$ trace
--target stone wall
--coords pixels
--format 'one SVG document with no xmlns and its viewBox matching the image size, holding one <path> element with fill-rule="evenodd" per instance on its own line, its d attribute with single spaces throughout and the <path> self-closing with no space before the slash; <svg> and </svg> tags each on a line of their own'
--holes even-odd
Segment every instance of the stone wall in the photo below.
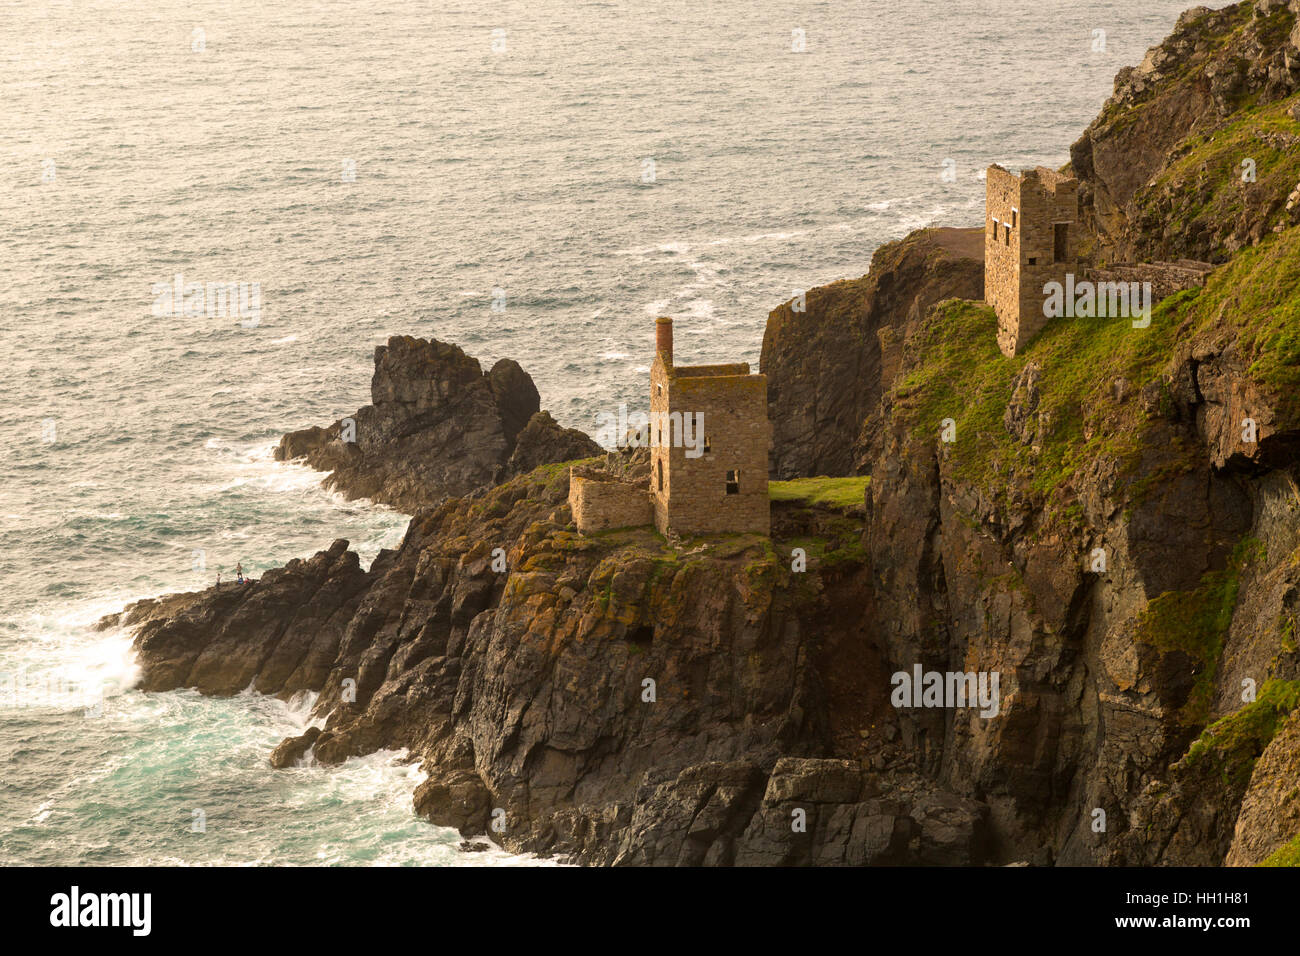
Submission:
<svg viewBox="0 0 1300 956">
<path fill-rule="evenodd" d="M 581 475 L 571 468 L 570 477 L 569 504 L 579 531 L 583 533 L 652 524 L 654 515 L 649 496 L 644 485 Z"/>
<path fill-rule="evenodd" d="M 1020 304 L 1017 335 L 1007 354 L 1013 354 L 1042 330 L 1048 320 L 1044 314 L 1045 295 L 1043 286 L 1052 281 L 1064 285 L 1067 272 L 1080 279 L 1077 260 L 1078 186 L 1076 181 L 1042 166 L 1022 175 L 1021 188 Z M 1061 256 L 1056 255 L 1056 230 L 1057 224 L 1064 224 L 1065 248 Z"/>
<path fill-rule="evenodd" d="M 1088 277 L 1093 282 L 1139 283 L 1150 282 L 1152 289 L 1152 304 L 1187 288 L 1203 287 L 1206 277 L 1214 268 L 1213 264 L 1191 260 L 1180 260 L 1175 262 L 1158 262 L 1133 264 L 1117 263 L 1106 267 L 1090 270 Z"/>
<path fill-rule="evenodd" d="M 985 271 L 985 300 L 995 311 L 998 317 L 998 342 L 1003 351 L 1007 351 L 1008 343 L 1013 342 L 1018 331 L 1020 306 L 1019 236 L 1020 178 L 999 166 L 993 165 L 988 168 L 986 176 Z M 1017 222 L 1012 226 L 1013 216 Z"/>
</svg>

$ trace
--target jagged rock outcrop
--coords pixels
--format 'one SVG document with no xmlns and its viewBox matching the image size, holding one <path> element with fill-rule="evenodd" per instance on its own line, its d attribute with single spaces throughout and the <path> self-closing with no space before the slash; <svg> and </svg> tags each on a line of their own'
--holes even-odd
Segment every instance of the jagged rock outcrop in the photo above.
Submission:
<svg viewBox="0 0 1300 956">
<path fill-rule="evenodd" d="M 1287 209 L 1288 196 L 1300 180 L 1300 130 L 1275 123 L 1290 118 L 1290 100 L 1300 88 L 1300 1 L 1292 0 L 1249 0 L 1216 11 L 1200 6 L 1183 13 L 1169 38 L 1148 52 L 1140 66 L 1123 68 L 1116 77 L 1114 92 L 1098 116 L 1071 149 L 1071 168 L 1081 183 L 1080 195 L 1086 222 L 1099 236 L 1092 254 L 1106 262 L 1188 259 L 1221 262 L 1239 248 L 1257 243 L 1275 228 L 1300 222 L 1300 204 Z"/>
<path fill-rule="evenodd" d="M 1295 710 L 1255 763 L 1237 818 L 1232 842 L 1224 862 L 1231 866 L 1256 865 L 1300 833 L 1300 710 Z"/>
<path fill-rule="evenodd" d="M 856 451 L 863 422 L 897 372 L 902 343 L 934 302 L 953 297 L 976 299 L 983 297 L 983 234 L 981 229 L 929 229 L 880 247 L 873 256 L 869 273 L 860 279 L 844 280 L 807 292 L 804 311 L 795 312 L 790 301 L 771 312 L 764 334 L 760 366 L 768 381 L 769 416 L 773 425 L 771 475 L 775 479 L 859 473 Z"/>
<path fill-rule="evenodd" d="M 271 766 L 278 769 L 293 765 L 303 758 L 306 753 L 320 736 L 321 728 L 312 725 L 301 735 L 294 737 L 287 738 L 272 751 L 270 758 Z"/>
<path fill-rule="evenodd" d="M 578 460 L 603 455 L 605 450 L 582 431 L 561 427 L 547 411 L 539 411 L 532 416 L 516 436 L 514 449 L 507 464 L 506 473 L 511 476 L 524 474 L 543 464 Z"/>
<path fill-rule="evenodd" d="M 372 403 L 327 428 L 315 427 L 285 434 L 275 452 L 276 460 L 306 459 L 313 468 L 330 472 L 324 483 L 351 498 L 366 497 L 409 513 L 435 504 L 446 497 L 464 495 L 541 464 L 601 454 L 599 446 L 577 430 L 563 428 L 540 409 L 539 395 L 529 375 L 513 360 L 501 359 L 485 374 L 477 361 L 455 345 L 398 335 L 375 349 L 375 369 L 371 385 Z"/>
<path fill-rule="evenodd" d="M 853 671 L 867 652 L 856 607 L 867 585 L 849 513 L 782 504 L 779 525 L 806 543 L 810 534 L 841 535 L 800 575 L 789 571 L 788 546 L 756 536 L 673 544 L 642 528 L 585 538 L 573 532 L 567 506 L 568 469 L 541 468 L 470 499 L 456 499 L 414 517 L 402 546 L 363 572 L 343 542 L 249 583 L 135 605 L 104 625 L 134 622 L 144 688 L 192 686 L 206 694 L 234 694 L 251 683 L 265 693 L 321 692 L 315 710 L 325 725 L 283 742 L 270 759 L 278 767 L 305 759 L 330 764 L 380 748 L 409 748 L 430 774 L 413 798 L 420 813 L 469 835 L 485 833 L 515 849 L 565 854 L 579 861 L 600 864 L 982 862 L 988 809 L 919 778 L 901 748 L 881 675 L 850 689 L 837 684 L 837 671 Z M 634 456 L 613 453 L 607 465 L 617 472 L 638 469 Z M 792 828 L 792 809 L 806 810 L 804 824 Z"/>
<path fill-rule="evenodd" d="M 381 748 L 407 748 L 429 774 L 413 797 L 422 816 L 512 847 L 603 865 L 853 865 L 924 864 L 1205 865 L 1256 863 L 1296 837 L 1300 696 L 1300 363 L 1293 317 L 1300 298 L 1300 228 L 1271 218 L 1256 247 L 1162 305 L 1146 329 L 1102 319 L 1055 323 L 1015 358 L 997 351 L 994 317 L 980 297 L 980 230 L 922 232 L 878 252 L 869 277 L 809 292 L 807 313 L 782 306 L 769 321 L 762 362 L 772 390 L 776 475 L 870 472 L 863 496 L 848 508 L 775 503 L 771 536 L 666 541 L 645 528 L 577 536 L 567 509 L 568 468 L 543 467 L 417 513 L 402 544 L 363 570 L 344 542 L 247 584 L 140 602 L 104 623 L 133 627 L 146 689 L 194 687 L 205 693 L 318 691 L 315 728 L 276 747 L 272 763 L 337 762 Z M 1291 110 L 1293 4 L 1262 0 L 1218 13 L 1191 11 L 1151 64 L 1126 75 L 1076 160 L 1092 194 L 1102 243 L 1163 250 L 1176 230 L 1152 232 L 1139 207 L 1143 191 L 1209 110 L 1228 117 L 1244 95 Z M 492 476 L 590 448 L 452 363 L 514 441 Z M 999 676 L 998 706 L 900 706 L 890 698 L 894 675 L 914 670 Z M 1221 250 L 1257 240 L 1237 222 L 1224 231 L 1187 230 L 1187 248 Z M 645 455 L 622 451 L 590 466 L 645 481 Z M 1195 196 L 1178 177 L 1163 177 L 1161 196 Z M 793 570 L 793 548 L 806 550 L 808 571 Z"/>
</svg>

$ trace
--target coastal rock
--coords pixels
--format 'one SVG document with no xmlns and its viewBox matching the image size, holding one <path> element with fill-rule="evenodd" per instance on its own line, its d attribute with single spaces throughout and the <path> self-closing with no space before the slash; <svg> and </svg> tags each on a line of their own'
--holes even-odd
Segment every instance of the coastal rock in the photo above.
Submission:
<svg viewBox="0 0 1300 956">
<path fill-rule="evenodd" d="M 518 433 L 513 451 L 507 464 L 507 473 L 511 475 L 524 474 L 543 464 L 581 460 L 604 454 L 604 449 L 582 431 L 561 427 L 547 411 L 539 411 L 532 416 Z"/>
<path fill-rule="evenodd" d="M 307 560 L 296 559 L 242 585 L 227 583 L 170 604 L 164 616 L 151 612 L 138 629 L 135 644 L 143 674 L 141 689 L 156 691 L 191 686 L 208 695 L 230 695 L 252 686 L 263 693 L 288 695 L 300 690 L 316 689 L 369 580 L 342 538 Z M 139 619 L 143 612 L 134 608 L 128 611 L 125 620 Z"/>
<path fill-rule="evenodd" d="M 1300 131 L 1278 128 L 1262 115 L 1286 119 L 1295 106 L 1285 102 L 1300 90 L 1300 30 L 1293 3 L 1242 3 L 1215 10 L 1200 6 L 1181 15 L 1171 35 L 1149 52 L 1140 67 L 1120 70 L 1111 99 L 1071 149 L 1071 170 L 1079 179 L 1085 226 L 1097 235 L 1092 254 L 1099 261 L 1201 260 L 1222 263 L 1237 249 L 1256 244 L 1282 223 L 1293 223 L 1283 205 L 1300 174 Z"/>
<path fill-rule="evenodd" d="M 414 805 L 417 813 L 438 825 L 456 828 L 462 836 L 469 837 L 483 834 L 492 808 L 491 794 L 478 775 L 471 770 L 457 770 L 426 781 L 417 788 L 414 795 Z"/>
<path fill-rule="evenodd" d="M 319 737 L 321 732 L 320 728 L 313 726 L 308 728 L 304 734 L 294 737 L 287 738 L 278 745 L 272 752 L 270 759 L 271 766 L 278 769 L 291 766 L 298 762 L 311 748 Z"/>
<path fill-rule="evenodd" d="M 976 299 L 983 297 L 983 230 L 946 228 L 917 231 L 900 241 L 882 245 L 873 255 L 869 273 L 860 279 L 844 280 L 807 292 L 804 311 L 795 311 L 791 301 L 771 312 L 764 334 L 760 365 L 768 381 L 769 413 L 773 428 L 771 475 L 776 479 L 860 473 L 861 459 L 859 433 L 863 423 L 897 373 L 902 345 L 933 302 L 954 297 Z"/>
<path fill-rule="evenodd" d="M 478 361 L 453 344 L 396 335 L 375 350 L 375 369 L 371 385 L 372 403 L 327 428 L 313 427 L 285 434 L 274 453 L 277 460 L 305 459 L 315 469 L 330 472 L 323 484 L 351 498 L 369 498 L 411 514 L 446 497 L 465 495 L 498 482 L 507 475 L 543 463 L 566 460 L 573 452 L 598 453 L 600 449 L 578 430 L 563 429 L 548 416 L 534 423 L 541 402 L 533 381 L 516 362 L 502 358 L 485 374 Z M 526 442 L 522 449 L 517 447 L 521 432 Z M 521 456 L 511 464 L 516 450 Z"/>
<path fill-rule="evenodd" d="M 213 588 L 147 613 L 136 638 L 146 688 L 191 685 L 206 693 L 235 694 L 250 684 L 287 697 L 309 676 L 323 730 L 286 741 L 274 754 L 278 766 L 310 755 L 325 765 L 379 749 L 410 749 L 430 775 L 414 796 L 418 812 L 469 835 L 483 833 L 515 849 L 561 854 L 591 863 L 726 863 L 734 861 L 780 757 L 793 753 L 815 757 L 830 749 L 838 693 L 813 661 L 822 642 L 856 641 L 857 616 L 839 614 L 859 587 L 860 566 L 847 556 L 810 592 L 792 588 L 787 567 L 757 535 L 706 546 L 667 543 L 646 527 L 590 539 L 574 534 L 567 511 L 568 470 L 541 468 L 470 499 L 453 499 L 414 518 L 403 545 L 362 572 L 345 543 L 270 573 L 242 591 Z M 859 801 L 856 771 L 833 762 L 799 771 L 820 799 Z M 789 508 L 781 526 L 804 536 L 831 516 Z M 601 461 L 612 470 L 642 470 L 644 454 L 618 452 Z M 505 550 L 507 570 L 494 566 L 495 547 Z M 307 624 L 320 643 L 301 641 Z"/>
</svg>

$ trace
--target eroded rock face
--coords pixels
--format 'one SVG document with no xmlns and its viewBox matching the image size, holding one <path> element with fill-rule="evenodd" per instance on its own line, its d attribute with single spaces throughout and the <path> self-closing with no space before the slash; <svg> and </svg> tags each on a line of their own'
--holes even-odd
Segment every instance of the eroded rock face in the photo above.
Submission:
<svg viewBox="0 0 1300 956">
<path fill-rule="evenodd" d="M 454 345 L 399 335 L 376 349 L 371 404 L 326 428 L 314 427 L 285 434 L 275 452 L 276 460 L 306 459 L 313 468 L 330 472 L 324 483 L 351 498 L 366 497 L 410 513 L 436 504 L 446 497 L 464 495 L 541 464 L 599 454 L 601 448 L 577 430 L 562 428 L 540 409 L 539 395 L 529 375 L 515 362 L 502 358 L 485 374 L 478 362 Z"/>
<path fill-rule="evenodd" d="M 842 561 L 795 576 L 761 536 L 673 546 L 644 528 L 584 539 L 572 530 L 567 507 L 568 470 L 543 468 L 470 499 L 454 500 L 414 518 L 403 545 L 363 571 L 344 542 L 247 584 L 139 604 L 104 624 L 137 623 L 136 645 L 148 690 L 192 685 L 207 694 L 235 694 L 250 684 L 267 693 L 319 690 L 316 715 L 325 725 L 283 742 L 270 758 L 276 767 L 310 759 L 328 765 L 382 748 L 408 748 L 430 774 L 414 795 L 416 809 L 435 823 L 491 837 L 514 849 L 564 854 L 578 861 L 613 866 L 779 862 L 857 865 L 907 862 L 976 863 L 985 859 L 987 808 L 922 778 L 899 741 L 882 674 L 850 689 L 837 685 L 838 673 L 867 651 L 859 615 L 846 612 L 868 587 L 860 559 L 846 553 Z M 801 537 L 852 520 L 851 515 L 785 506 L 778 525 Z M 643 467 L 637 456 L 614 453 L 605 466 L 618 473 Z M 805 825 L 792 827 L 793 809 L 805 810 Z M 506 552 L 507 571 L 493 559 L 497 546 Z"/>
<path fill-rule="evenodd" d="M 546 410 L 534 413 L 517 435 L 514 449 L 507 464 L 507 473 L 511 476 L 525 474 L 544 464 L 579 460 L 602 455 L 605 450 L 581 430 L 562 428 Z"/>
<path fill-rule="evenodd" d="M 769 416 L 773 425 L 771 472 L 773 479 L 860 474 L 859 431 L 897 372 L 903 341 L 933 303 L 950 297 L 980 299 L 983 295 L 983 232 L 979 229 L 931 229 L 910 234 L 906 239 L 882 246 L 874 253 L 869 273 L 858 280 L 844 280 L 806 293 L 806 312 L 793 312 L 793 303 L 786 303 L 769 314 L 759 363 L 768 380 Z"/>
<path fill-rule="evenodd" d="M 1297 455 L 1296 436 L 1285 428 L 1279 433 L 1277 408 L 1282 397 L 1255 381 L 1232 340 L 1187 343 L 1180 348 L 1167 374 L 1170 384 L 1170 395 L 1184 413 L 1192 419 L 1201 438 L 1209 447 L 1213 466 L 1257 473 L 1292 462 Z"/>
<path fill-rule="evenodd" d="M 278 745 L 272 752 L 270 759 L 271 766 L 277 769 L 292 766 L 300 760 L 310 749 L 320 735 L 320 727 L 311 726 L 300 736 L 287 738 Z"/>
<path fill-rule="evenodd" d="M 1248 108 L 1275 103 L 1300 91 L 1300 29 L 1295 18 L 1300 6 L 1293 0 L 1249 0 L 1217 10 L 1201 6 L 1183 13 L 1170 37 L 1148 52 L 1140 66 L 1123 68 L 1115 78 L 1114 92 L 1098 116 L 1071 149 L 1071 168 L 1081 182 L 1081 202 L 1086 223 L 1099 235 L 1097 252 L 1107 261 L 1139 261 L 1187 259 L 1221 262 L 1235 250 L 1257 243 L 1267 234 L 1271 219 L 1284 205 L 1296 177 L 1248 185 L 1243 181 L 1223 216 L 1188 215 L 1206 205 L 1219 178 L 1200 166 L 1161 182 L 1160 174 L 1201 144 L 1193 138 L 1225 126 Z M 1274 141 L 1256 147 L 1293 153 L 1300 144 L 1300 130 L 1265 132 Z M 1248 156 L 1234 154 L 1230 161 L 1234 167 Z"/>
<path fill-rule="evenodd" d="M 1024 445 L 1034 445 L 1037 441 L 1040 431 L 1050 427 L 1050 422 L 1042 422 L 1039 406 L 1040 398 L 1038 386 L 1043 371 L 1037 362 L 1030 362 L 1020 371 L 1012 385 L 1012 395 L 1005 412 L 1003 422 L 1008 432 Z"/>
<path fill-rule="evenodd" d="M 1256 763 L 1237 818 L 1232 842 L 1224 862 L 1230 866 L 1252 866 L 1258 864 L 1300 832 L 1300 711 L 1295 711 L 1270 743 Z"/>
<path fill-rule="evenodd" d="M 1300 679 L 1300 654 L 1278 632 L 1300 612 L 1300 461 L 1286 451 L 1298 430 L 1238 361 L 1230 339 L 1188 340 L 1157 380 L 1161 397 L 1118 386 L 1108 399 L 1142 409 L 1140 457 L 1122 468 L 1104 455 L 1081 461 L 1070 476 L 1079 525 L 1048 522 L 1039 490 L 1012 485 L 995 501 L 955 468 L 945 445 L 916 436 L 887 395 L 869 421 L 878 447 L 864 504 L 837 511 L 775 505 L 773 538 L 671 544 L 643 528 L 586 538 L 574 533 L 567 508 L 568 468 L 544 468 L 416 515 L 401 546 L 363 570 L 344 542 L 249 583 L 139 603 L 105 623 L 133 626 L 147 690 L 189 686 L 211 693 L 317 691 L 322 730 L 283 742 L 271 761 L 335 763 L 382 748 L 408 748 L 429 774 L 414 802 L 431 821 L 523 849 L 601 865 L 884 865 L 902 863 L 1216 864 L 1259 857 L 1287 835 L 1268 810 L 1289 805 L 1279 783 L 1293 759 L 1293 732 L 1280 733 L 1259 765 L 1249 746 L 1232 751 L 1230 766 L 1187 760 L 1188 746 L 1208 721 L 1239 710 L 1241 679 Z M 1206 662 L 1143 634 L 1138 623 L 1153 600 L 1172 592 L 1194 602 L 1207 577 L 1225 572 L 1241 542 L 1252 541 L 1202 715 L 1187 717 Z M 919 665 L 930 671 L 999 673 L 1001 705 L 991 720 L 970 709 L 892 707 L 890 674 Z M 1034 456 L 1047 373 L 1031 364 L 1008 381 L 1006 429 Z M 1268 423 L 1261 456 L 1225 443 L 1235 401 Z M 792 542 L 842 537 L 805 575 L 789 571 Z M 611 453 L 597 467 L 644 478 L 644 453 Z M 905 346 L 899 375 L 924 359 Z M 1109 562 L 1098 569 L 1086 557 L 1099 542 Z"/>
</svg>

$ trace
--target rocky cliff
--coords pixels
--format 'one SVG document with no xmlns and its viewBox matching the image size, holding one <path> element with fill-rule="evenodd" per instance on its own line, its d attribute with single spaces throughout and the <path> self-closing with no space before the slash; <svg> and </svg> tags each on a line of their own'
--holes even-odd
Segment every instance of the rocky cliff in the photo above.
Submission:
<svg viewBox="0 0 1300 956">
<path fill-rule="evenodd" d="M 1297 835 L 1287 770 L 1295 765 L 1296 615 L 1299 531 L 1296 324 L 1300 159 L 1296 69 L 1296 3 L 1262 2 L 1187 12 L 1167 41 L 1117 78 L 1115 95 L 1072 151 L 1074 171 L 1083 179 L 1092 254 L 1098 261 L 1189 256 L 1229 262 L 1207 284 L 1162 302 L 1148 331 L 1111 320 L 1076 320 L 1051 329 L 1015 360 L 998 355 L 992 313 L 979 302 L 949 301 L 912 315 L 895 304 L 879 319 L 872 300 L 842 294 L 866 279 L 811 293 L 805 317 L 780 308 L 769 319 L 762 366 L 773 388 L 775 431 L 790 441 L 773 459 L 777 477 L 870 473 L 864 544 L 873 576 L 871 603 L 881 619 L 875 652 L 892 667 L 999 671 L 1009 707 L 993 722 L 937 710 L 913 730 L 924 770 L 938 785 L 988 806 L 991 844 L 1002 859 L 1043 857 L 1065 863 L 1260 863 Z M 880 329 L 898 344 L 893 362 L 863 362 L 853 351 L 863 328 Z M 885 249 L 871 265 L 877 288 L 905 273 L 896 251 L 926 240 L 923 232 Z M 952 274 L 941 268 L 905 278 L 904 291 Z M 826 454 L 812 444 L 820 429 L 835 438 Z M 850 464 L 842 452 L 849 433 L 859 435 Z"/>
<path fill-rule="evenodd" d="M 1262 761 L 1257 782 L 1251 775 L 1293 702 L 1300 665 L 1291 631 L 1300 580 L 1300 423 L 1294 398 L 1300 367 L 1273 362 L 1286 337 L 1268 305 L 1272 292 L 1300 298 L 1300 274 L 1286 264 L 1300 248 L 1300 233 L 1292 229 L 1194 290 L 1162 303 L 1149 330 L 1106 319 L 1059 324 L 1013 360 L 1000 356 L 993 341 L 995 316 L 980 303 L 950 301 L 934 308 L 927 328 L 909 341 L 903 371 L 881 404 L 865 537 L 877 609 L 888 626 L 879 651 L 898 667 L 919 659 L 929 670 L 994 670 L 1001 675 L 1004 709 L 995 721 L 939 710 L 932 718 L 930 771 L 941 785 L 989 805 L 994 842 L 1016 857 L 1042 847 L 1059 863 L 1219 864 L 1230 851 L 1244 792 L 1279 786 Z M 1234 839 L 1276 849 L 1258 835 L 1258 815 Z"/>
<path fill-rule="evenodd" d="M 1300 222 L 1300 139 L 1294 95 L 1300 88 L 1300 0 L 1253 0 L 1217 10 L 1199 6 L 1181 15 L 1172 34 L 1138 65 L 1119 71 L 1111 99 L 1071 149 L 1071 170 L 1080 178 L 1083 210 L 1097 237 L 1091 251 L 1100 262 L 1190 259 L 1223 262 L 1235 251 L 1256 243 L 1273 231 Z"/>
<path fill-rule="evenodd" d="M 808 292 L 805 312 L 790 303 L 772 312 L 763 346 L 776 438 L 773 483 L 773 536 L 660 537 L 647 528 L 577 535 L 567 505 L 568 468 L 528 449 L 552 447 L 553 424 L 532 416 L 537 402 L 502 402 L 490 374 L 433 342 L 435 371 L 398 386 L 376 365 L 376 422 L 428 421 L 428 461 L 441 462 L 434 438 L 481 451 L 463 482 L 489 489 L 448 499 L 442 472 L 422 491 L 385 472 L 417 507 L 405 540 L 364 570 L 344 541 L 247 584 L 141 602 L 104 623 L 134 627 L 146 690 L 194 687 L 205 693 L 317 691 L 319 727 L 279 745 L 271 762 L 335 762 L 384 747 L 407 748 L 428 773 L 414 804 L 429 819 L 524 849 L 596 864 L 975 864 L 1228 865 L 1300 861 L 1300 723 L 1300 228 L 1252 191 L 1229 221 L 1197 212 L 1180 231 L 1149 210 L 1204 210 L 1230 201 L 1203 146 L 1262 122 L 1283 148 L 1294 134 L 1294 5 L 1261 0 L 1220 11 L 1193 10 L 1140 70 L 1120 74 L 1116 95 L 1074 150 L 1075 169 L 1087 184 L 1097 256 L 1195 255 L 1223 260 L 1203 285 L 1163 299 L 1146 328 L 1107 318 L 1056 321 L 1012 359 L 997 351 L 994 317 L 981 298 L 980 230 L 929 230 L 878 250 L 868 277 Z M 896 705 L 893 675 L 926 672 L 998 675 L 998 708 Z M 483 426 L 469 436 L 437 431 L 442 403 L 464 393 Z M 643 475 L 637 455 L 610 454 L 583 465 Z M 553 445 L 567 458 L 590 450 L 572 436 Z M 1258 184 L 1288 176 L 1285 155 Z M 1208 163 L 1202 177 L 1176 157 Z"/>
<path fill-rule="evenodd" d="M 145 690 L 194 687 L 207 694 L 230 694 L 249 686 L 269 695 L 316 689 L 323 727 L 283 743 L 271 758 L 277 766 L 308 758 L 328 765 L 381 748 L 408 748 L 430 774 L 414 795 L 418 812 L 468 835 L 486 833 L 510 847 L 603 864 L 983 862 L 987 808 L 936 786 L 921 774 L 897 721 L 858 603 L 871 592 L 860 543 L 861 502 L 846 509 L 789 501 L 776 506 L 774 538 L 742 535 L 689 542 L 670 542 L 645 528 L 578 536 L 567 508 L 568 467 L 551 465 L 507 482 L 472 500 L 457 499 L 415 516 L 400 549 L 382 553 L 366 572 L 344 542 L 248 583 L 139 603 L 103 624 L 134 626 Z M 584 464 L 624 471 L 629 465 L 613 455 Z M 792 571 L 794 547 L 803 547 L 808 567 Z"/>
<path fill-rule="evenodd" d="M 541 464 L 598 454 L 601 448 L 580 431 L 560 427 L 540 406 L 539 394 L 530 376 L 513 360 L 501 359 L 485 374 L 478 361 L 451 344 L 402 336 L 376 348 L 371 405 L 362 407 L 348 420 L 337 421 L 327 428 L 313 427 L 284 435 L 274 453 L 277 460 L 304 458 L 315 469 L 330 472 L 324 483 L 351 498 L 366 497 L 410 513 L 446 497 L 464 495 Z"/>
<path fill-rule="evenodd" d="M 859 468 L 859 430 L 898 370 L 902 344 L 932 304 L 947 298 L 983 298 L 983 232 L 977 229 L 928 229 L 880 247 L 873 256 L 868 275 L 809 290 L 799 312 L 791 301 L 772 311 L 764 333 L 760 365 L 768 380 L 769 413 L 773 423 L 771 474 L 777 478 L 853 474 Z"/>
</svg>

